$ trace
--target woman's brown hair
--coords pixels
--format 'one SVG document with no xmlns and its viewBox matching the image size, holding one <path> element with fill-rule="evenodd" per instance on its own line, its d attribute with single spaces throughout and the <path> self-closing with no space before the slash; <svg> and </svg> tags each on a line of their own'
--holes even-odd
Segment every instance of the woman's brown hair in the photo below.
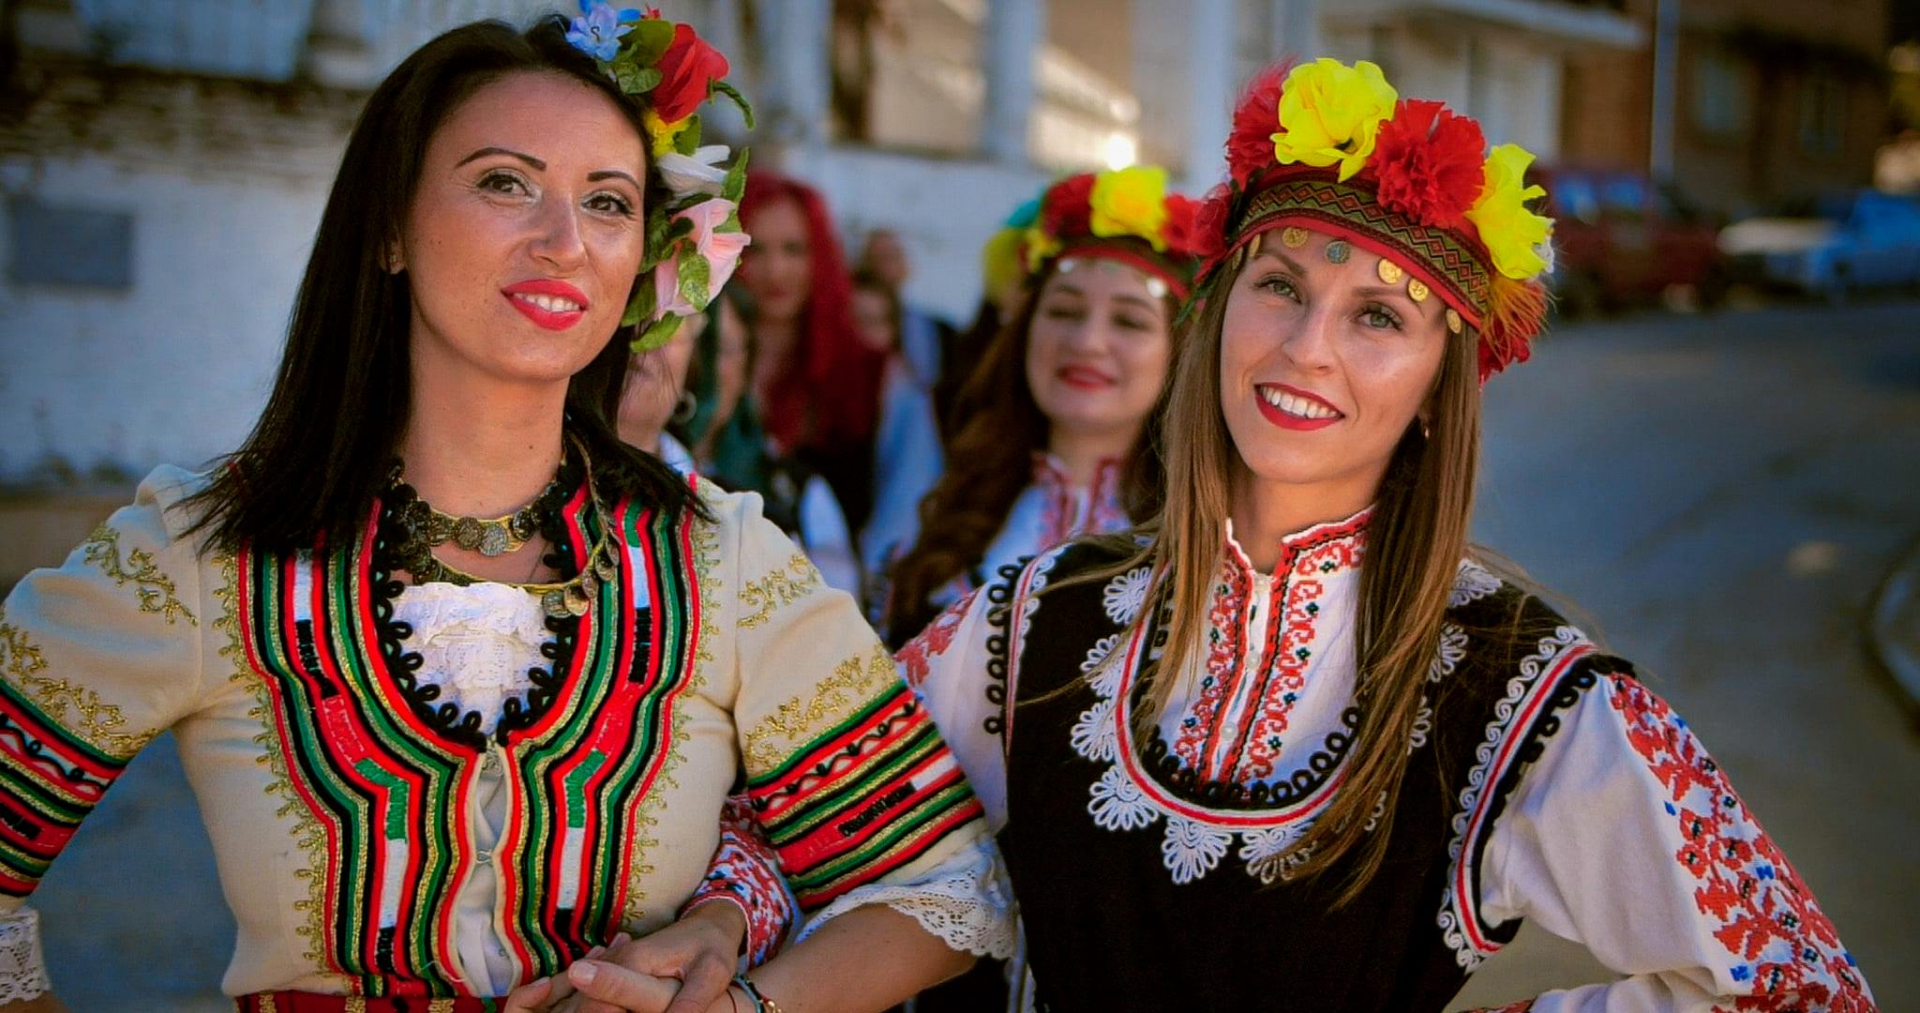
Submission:
<svg viewBox="0 0 1920 1013">
<path fill-rule="evenodd" d="M 1341 786 L 1326 810 L 1273 868 L 1292 880 L 1312 877 L 1350 859 L 1336 903 L 1343 904 L 1358 894 L 1383 862 L 1398 793 L 1408 767 L 1410 738 L 1460 563 L 1466 554 L 1480 438 L 1480 400 L 1477 382 L 1477 335 L 1471 330 L 1449 338 L 1430 399 L 1430 434 L 1413 423 L 1393 451 L 1369 524 L 1358 604 L 1356 701 L 1362 714 Z M 1165 445 L 1166 489 L 1163 509 L 1143 527 L 1153 540 L 1118 570 L 1146 563 L 1155 573 L 1154 600 L 1172 608 L 1164 652 L 1143 673 L 1147 703 L 1137 712 L 1136 736 L 1145 735 L 1168 707 L 1181 673 L 1198 670 L 1208 631 L 1211 585 L 1222 556 L 1234 476 L 1242 468 L 1220 405 L 1220 352 L 1225 303 L 1245 258 L 1228 263 L 1211 299 L 1195 313 L 1177 346 L 1163 428 L 1182 437 Z M 1161 610 L 1146 608 L 1141 623 Z"/>
<path fill-rule="evenodd" d="M 955 433 L 946 448 L 946 471 L 920 503 L 918 535 L 913 547 L 893 565 L 885 619 L 889 640 L 896 648 L 920 632 L 939 612 L 932 600 L 942 587 L 979 564 L 1004 524 L 1018 495 L 1033 481 L 1033 455 L 1047 449 L 1048 421 L 1035 400 L 1025 372 L 1031 328 L 1045 284 L 1056 272 L 1050 263 L 1029 282 L 1019 310 L 997 333 L 954 400 Z M 1130 517 L 1149 517 L 1158 510 L 1165 477 L 1156 447 L 1167 391 L 1165 386 L 1127 458 L 1122 481 L 1122 499 Z"/>
</svg>

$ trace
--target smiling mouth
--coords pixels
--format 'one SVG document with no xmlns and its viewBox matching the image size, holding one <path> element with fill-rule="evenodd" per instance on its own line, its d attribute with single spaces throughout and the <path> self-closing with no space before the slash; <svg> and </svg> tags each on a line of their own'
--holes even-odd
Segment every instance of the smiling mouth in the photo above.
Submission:
<svg viewBox="0 0 1920 1013">
<path fill-rule="evenodd" d="M 1263 416 L 1269 421 L 1282 428 L 1297 430 L 1316 430 L 1332 425 L 1346 417 L 1341 412 L 1319 399 L 1301 392 L 1297 393 L 1282 386 L 1261 384 L 1255 387 L 1259 407 Z"/>
<path fill-rule="evenodd" d="M 1342 417 L 1341 413 L 1318 401 L 1290 393 L 1280 388 L 1262 385 L 1258 388 L 1261 396 L 1266 403 L 1288 414 L 1307 420 L 1330 420 Z"/>
<path fill-rule="evenodd" d="M 513 293 L 510 298 L 528 303 L 548 313 L 575 313 L 582 312 L 584 307 L 576 301 L 564 297 L 529 293 Z"/>
<path fill-rule="evenodd" d="M 1056 377 L 1067 385 L 1082 389 L 1101 389 L 1113 386 L 1115 382 L 1103 373 L 1088 367 L 1080 366 L 1066 366 L 1056 371 Z"/>
</svg>

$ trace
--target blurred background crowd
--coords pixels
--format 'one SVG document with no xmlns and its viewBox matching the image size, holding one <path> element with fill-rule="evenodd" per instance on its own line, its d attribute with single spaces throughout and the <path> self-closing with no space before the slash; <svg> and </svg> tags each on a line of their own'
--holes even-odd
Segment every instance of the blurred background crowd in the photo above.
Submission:
<svg viewBox="0 0 1920 1013">
<path fill-rule="evenodd" d="M 1900 969 L 1920 938 L 1920 868 L 1903 843 L 1920 830 L 1920 745 L 1912 707 L 1920 626 L 1920 117 L 1920 2 L 1884 0 L 674 0 L 670 11 L 727 54 L 759 117 L 751 132 L 732 110 L 716 111 L 706 136 L 750 147 L 755 170 L 741 215 L 754 240 L 739 279 L 673 350 L 640 363 L 656 396 L 628 405 L 646 441 L 664 430 L 702 470 L 763 491 L 830 580 L 880 609 L 887 561 L 911 535 L 918 499 L 940 475 L 953 395 L 1001 313 L 981 252 L 1010 212 L 1063 173 L 1154 163 L 1196 197 L 1218 181 L 1233 96 L 1257 68 L 1284 54 L 1374 60 L 1407 95 L 1440 99 L 1536 154 L 1555 220 L 1557 322 L 1533 364 L 1488 390 L 1489 452 L 1478 535 L 1592 610 L 1606 632 L 1675 681 L 1660 688 L 1699 724 L 1844 930 L 1888 1009 L 1920 1008 L 1920 972 Z M 0 0 L 0 588 L 62 557 L 157 463 L 199 464 L 239 444 L 268 390 L 297 281 L 348 129 L 369 90 L 401 57 L 442 29 L 487 16 L 519 22 L 555 5 L 537 0 Z M 210 1009 L 231 932 L 177 766 L 163 748 L 140 758 L 138 799 L 104 807 L 43 889 L 53 971 L 75 1009 L 114 1009 L 133 981 L 162 1008 Z M 1589 974 L 1574 955 L 1526 937 L 1466 997 L 1482 1001 Z"/>
</svg>

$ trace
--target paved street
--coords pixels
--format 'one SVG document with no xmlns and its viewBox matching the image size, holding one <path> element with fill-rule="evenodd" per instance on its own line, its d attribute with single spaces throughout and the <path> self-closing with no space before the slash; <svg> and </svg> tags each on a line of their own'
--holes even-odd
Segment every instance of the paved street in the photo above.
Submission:
<svg viewBox="0 0 1920 1013">
<path fill-rule="evenodd" d="M 1488 448 L 1477 535 L 1585 610 L 1591 631 L 1628 658 L 1692 723 L 1835 920 L 1887 1010 L 1920 1010 L 1920 732 L 1867 660 L 1860 633 L 1867 598 L 1886 565 L 1920 530 L 1920 303 L 1748 310 L 1701 318 L 1653 316 L 1565 329 L 1540 346 L 1535 360 L 1494 381 L 1488 392 Z M 212 1008 L 234 929 L 218 897 L 204 836 L 167 739 L 135 762 L 39 892 L 56 983 L 76 1012 Z M 1461 1002 L 1488 1003 L 1604 976 L 1577 948 L 1528 930 L 1476 978 Z"/>
</svg>

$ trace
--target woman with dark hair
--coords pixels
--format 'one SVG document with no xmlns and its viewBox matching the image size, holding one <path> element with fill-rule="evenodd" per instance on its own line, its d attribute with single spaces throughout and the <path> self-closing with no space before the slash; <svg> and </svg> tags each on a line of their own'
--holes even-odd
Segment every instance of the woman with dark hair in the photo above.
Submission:
<svg viewBox="0 0 1920 1013">
<path fill-rule="evenodd" d="M 292 315 L 285 356 L 264 414 L 246 444 L 206 475 L 163 466 L 62 568 L 29 574 L 0 608 L 0 902 L 11 962 L 0 975 L 0 999 L 58 1009 L 28 948 L 34 915 L 21 903 L 134 753 L 170 728 L 204 814 L 240 937 L 223 988 L 248 1011 L 607 1009 L 565 994 L 597 966 L 653 973 L 647 1009 L 776 998 L 790 1009 L 878 1009 L 969 965 L 968 948 L 1002 949 L 1004 911 L 987 892 L 994 860 L 969 789 L 851 602 L 831 593 L 749 497 L 725 495 L 620 442 L 611 423 L 634 332 L 657 344 L 724 282 L 740 243 L 721 151 L 698 148 L 695 108 L 725 85 L 726 62 L 687 27 L 593 3 L 572 24 L 550 17 L 524 33 L 490 22 L 446 32 L 410 56 L 374 91 L 349 139 Z M 782 887 L 710 862 L 727 820 L 748 820 L 771 840 L 812 934 L 728 987 L 744 926 L 780 922 Z M 699 905 L 681 929 L 634 943 L 710 893 L 740 903 Z M 891 958 L 857 977 L 834 971 L 872 951 Z M 722 811 L 736 782 L 750 799 L 746 813 Z"/>
<path fill-rule="evenodd" d="M 739 215 L 756 240 L 739 273 L 755 309 L 751 322 L 756 358 L 751 387 L 763 425 L 777 455 L 794 457 L 828 479 L 855 532 L 863 527 L 872 503 L 872 447 L 885 354 L 864 345 L 854 323 L 851 278 L 824 198 L 812 187 L 778 174 L 750 172 Z"/>
<path fill-rule="evenodd" d="M 1831 923 L 1684 723 L 1632 673 L 1539 600 L 1475 561 L 1467 542 L 1480 433 L 1480 384 L 1526 354 L 1546 312 L 1541 276 L 1552 224 L 1526 207 L 1543 192 L 1523 182 L 1530 155 L 1512 144 L 1487 150 L 1478 125 L 1435 102 L 1401 101 L 1376 66 L 1323 60 L 1260 75 L 1237 111 L 1228 150 L 1231 178 L 1202 217 L 1216 240 L 1174 368 L 1165 420 L 1166 502 L 1135 532 L 1074 542 L 1011 570 L 933 626 L 918 644 L 918 686 L 979 791 L 1007 858 L 1041 1000 L 1054 1011 L 1288 1006 L 1333 1011 L 1438 1011 L 1526 918 L 1589 949 L 1621 978 L 1515 1003 L 1506 1010 L 1872 1010 L 1871 994 Z"/>
<path fill-rule="evenodd" d="M 1149 421 L 1162 393 L 1173 352 L 1173 321 L 1196 263 L 1190 241 L 1195 203 L 1165 190 L 1165 172 L 1157 168 L 1135 168 L 1069 177 L 1048 188 L 1016 254 L 1025 273 L 1024 300 L 981 357 L 955 404 L 956 431 L 948 448 L 946 471 L 920 504 L 918 529 L 888 571 L 886 629 L 896 645 L 910 638 L 943 609 L 1002 567 L 1079 534 L 1115 531 L 1152 512 L 1161 482 Z"/>
</svg>

